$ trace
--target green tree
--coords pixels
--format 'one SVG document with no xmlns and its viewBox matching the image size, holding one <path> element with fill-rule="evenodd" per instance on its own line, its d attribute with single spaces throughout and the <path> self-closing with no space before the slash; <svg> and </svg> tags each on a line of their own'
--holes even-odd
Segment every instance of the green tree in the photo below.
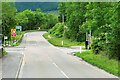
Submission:
<svg viewBox="0 0 120 80">
<path fill-rule="evenodd" d="M 15 18 L 16 13 L 17 11 L 15 7 L 15 4 L 14 3 L 6 2 L 2 2 L 2 32 L 4 35 L 9 37 L 10 39 L 10 36 L 11 28 L 15 28 L 16 23 Z"/>
</svg>

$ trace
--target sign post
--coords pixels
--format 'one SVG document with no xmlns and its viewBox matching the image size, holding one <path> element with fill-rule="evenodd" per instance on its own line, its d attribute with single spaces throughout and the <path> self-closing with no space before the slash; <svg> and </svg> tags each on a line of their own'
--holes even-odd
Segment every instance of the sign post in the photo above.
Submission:
<svg viewBox="0 0 120 80">
<path fill-rule="evenodd" d="M 11 38 L 14 37 L 15 37 L 16 40 L 16 29 L 11 29 Z M 14 41 L 13 40 L 13 42 L 14 42 Z"/>
<path fill-rule="evenodd" d="M 22 30 L 22 26 L 16 26 L 16 30 L 17 32 L 21 32 Z"/>
<path fill-rule="evenodd" d="M 9 38 L 6 36 L 4 36 L 4 47 L 5 45 L 5 40 Z"/>
<path fill-rule="evenodd" d="M 11 29 L 11 37 L 16 37 L 16 29 Z"/>
</svg>

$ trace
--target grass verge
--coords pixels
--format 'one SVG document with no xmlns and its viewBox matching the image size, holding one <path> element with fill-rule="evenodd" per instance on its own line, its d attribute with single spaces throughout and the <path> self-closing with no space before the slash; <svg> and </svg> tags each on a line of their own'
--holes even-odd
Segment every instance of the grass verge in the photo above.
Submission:
<svg viewBox="0 0 120 80">
<path fill-rule="evenodd" d="M 75 54 L 74 55 L 79 57 L 91 64 L 100 68 L 108 72 L 117 76 L 120 76 L 119 70 L 120 70 L 118 66 L 119 62 L 118 60 L 113 59 L 109 59 L 108 57 L 98 54 L 94 55 L 96 54 L 93 54 L 92 50 L 84 52 L 81 53 L 81 54 L 78 52 Z"/>
<path fill-rule="evenodd" d="M 50 43 L 53 44 L 54 46 L 59 46 L 59 47 L 84 46 L 84 42 L 71 41 L 70 39 L 67 39 L 63 37 L 62 38 L 58 38 L 59 37 L 53 36 L 48 33 L 43 34 L 43 37 L 46 38 Z M 62 41 L 63 41 L 63 45 L 62 45 Z M 47 37 L 50 36 L 50 37 Z M 50 37 L 52 37 L 50 38 Z"/>
<path fill-rule="evenodd" d="M 17 44 L 13 45 L 15 46 L 19 46 L 22 41 L 24 34 L 22 34 L 22 36 Z"/>
<path fill-rule="evenodd" d="M 7 53 L 4 49 L 3 51 L 3 55 L 7 55 L 8 53 L 8 51 Z"/>
</svg>

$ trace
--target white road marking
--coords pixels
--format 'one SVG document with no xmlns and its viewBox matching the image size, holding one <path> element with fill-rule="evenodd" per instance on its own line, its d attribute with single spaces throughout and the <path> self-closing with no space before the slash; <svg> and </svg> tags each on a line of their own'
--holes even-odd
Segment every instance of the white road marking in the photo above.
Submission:
<svg viewBox="0 0 120 80">
<path fill-rule="evenodd" d="M 22 63 L 23 59 L 21 59 L 19 65 L 16 73 L 15 80 L 17 80 L 17 79 L 19 75 L 20 70 Z"/>
<path fill-rule="evenodd" d="M 58 67 L 55 63 L 53 63 L 60 71 L 66 78 L 70 78 Z"/>
<path fill-rule="evenodd" d="M 60 71 L 65 77 L 69 79 L 69 77 L 59 68 L 55 62 L 53 62 L 53 61 L 48 55 L 49 60 L 54 64 L 52 65 L 56 65 L 54 66 L 60 70 Z"/>
</svg>

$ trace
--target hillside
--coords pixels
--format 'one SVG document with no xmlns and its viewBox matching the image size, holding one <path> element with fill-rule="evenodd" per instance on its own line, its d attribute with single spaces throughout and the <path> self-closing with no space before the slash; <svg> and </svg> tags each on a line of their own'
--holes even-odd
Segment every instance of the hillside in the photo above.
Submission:
<svg viewBox="0 0 120 80">
<path fill-rule="evenodd" d="M 58 16 L 60 14 L 59 10 L 54 10 L 50 11 L 46 11 L 45 13 L 49 14 L 48 13 L 56 14 Z"/>
<path fill-rule="evenodd" d="M 34 11 L 38 8 L 42 8 L 40 9 L 44 12 L 48 11 L 57 10 L 57 6 L 58 7 L 60 3 L 58 2 L 16 2 L 15 5 L 16 9 L 17 7 L 18 12 L 19 12 L 23 11 L 27 9 L 32 9 L 30 10 Z"/>
</svg>

